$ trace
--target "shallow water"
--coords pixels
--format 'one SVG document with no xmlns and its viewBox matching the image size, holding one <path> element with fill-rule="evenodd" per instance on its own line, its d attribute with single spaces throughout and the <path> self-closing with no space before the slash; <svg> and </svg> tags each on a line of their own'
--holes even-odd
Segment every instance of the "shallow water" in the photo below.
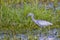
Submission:
<svg viewBox="0 0 60 40">
<path fill-rule="evenodd" d="M 20 40 L 31 40 L 29 39 L 34 40 L 60 40 L 60 38 L 58 38 L 58 35 L 60 35 L 59 33 L 60 29 L 54 29 L 52 30 L 51 30 L 47 32 L 48 34 L 47 35 L 43 33 L 40 34 L 40 32 L 37 36 L 37 34 L 33 35 L 29 35 L 28 33 L 28 35 L 24 34 L 20 34 L 10 35 L 5 33 L 1 33 L 0 31 L 0 40 L 4 40 L 5 38 L 8 39 L 9 37 L 9 40 L 15 40 L 13 39 Z"/>
</svg>

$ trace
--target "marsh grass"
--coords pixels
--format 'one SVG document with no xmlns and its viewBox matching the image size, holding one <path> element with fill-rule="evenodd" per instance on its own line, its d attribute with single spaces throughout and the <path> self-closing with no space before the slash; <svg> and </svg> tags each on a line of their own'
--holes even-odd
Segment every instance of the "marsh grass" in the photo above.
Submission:
<svg viewBox="0 0 60 40">
<path fill-rule="evenodd" d="M 0 13 L 0 30 L 12 30 L 14 34 L 15 33 L 19 33 L 26 34 L 27 33 L 28 35 L 30 31 L 31 32 L 34 33 L 31 31 L 35 30 L 39 30 L 42 28 L 38 27 L 39 26 L 35 24 L 31 19 L 31 17 L 26 18 L 29 13 L 33 13 L 34 14 L 34 18 L 37 20 L 45 20 L 53 23 L 53 26 L 49 27 L 49 26 L 44 29 L 46 32 L 46 29 L 50 30 L 48 29 L 60 28 L 60 10 L 56 10 L 56 12 L 54 15 L 54 11 L 52 9 L 46 10 L 44 6 L 44 4 L 40 9 L 38 6 L 38 2 L 40 1 L 35 0 L 37 1 L 30 0 L 32 1 L 28 0 L 29 1 L 23 0 L 17 0 L 17 3 L 15 0 L 11 1 L 10 0 L 5 2 L 6 1 L 1 0 L 1 4 Z M 22 7 L 21 9 L 19 5 L 19 7 L 17 6 L 16 8 L 16 4 L 17 4 L 21 3 Z M 31 4 L 28 4 L 29 3 Z M 15 5 L 15 6 L 14 7 L 14 5 Z"/>
<path fill-rule="evenodd" d="M 27 28 L 30 28 L 31 31 L 33 28 L 35 28 L 36 25 L 35 25 L 35 23 L 32 22 L 31 18 L 29 17 L 26 19 L 26 17 L 28 15 L 28 13 L 32 12 L 31 13 L 34 13 L 35 17 L 36 20 L 46 20 L 46 21 L 49 21 L 52 22 L 52 23 L 57 25 L 58 24 L 59 26 L 60 22 L 57 22 L 59 20 L 59 17 L 60 17 L 59 13 L 60 14 L 59 10 L 56 10 L 57 12 L 54 14 L 53 10 L 51 9 L 50 10 L 47 10 L 44 8 L 44 6 L 42 6 L 42 8 L 39 8 L 37 4 L 38 4 L 38 1 L 36 0 L 36 1 L 32 1 L 32 4 L 30 5 L 26 3 L 26 1 L 23 1 L 24 5 L 23 8 L 13 8 L 11 4 L 11 7 L 9 7 L 4 4 L 5 2 L 4 1 L 1 1 L 2 3 L 1 3 L 2 5 L 1 5 L 1 9 L 0 10 L 1 11 L 0 16 L 1 16 L 1 22 L 0 22 L 1 27 L 3 27 L 3 28 L 9 28 L 9 29 L 14 28 L 15 30 L 19 28 L 23 29 L 22 28 L 26 28 L 27 29 Z M 17 2 L 16 3 L 19 3 L 19 0 L 17 0 Z M 32 6 L 32 4 L 34 3 L 34 5 Z M 35 4 L 34 2 L 36 2 Z M 13 0 L 12 3 L 13 3 Z M 15 4 L 15 1 L 14 1 Z M 54 16 L 54 15 L 56 15 Z M 10 27 L 12 27 L 10 28 Z M 15 28 L 17 28 L 15 29 Z M 29 2 L 30 2 L 30 1 Z M 9 3 L 8 3 L 9 4 Z M 56 23 L 57 23 L 57 24 Z M 54 25 L 55 26 L 55 25 Z M 38 27 L 37 28 L 38 28 Z"/>
</svg>

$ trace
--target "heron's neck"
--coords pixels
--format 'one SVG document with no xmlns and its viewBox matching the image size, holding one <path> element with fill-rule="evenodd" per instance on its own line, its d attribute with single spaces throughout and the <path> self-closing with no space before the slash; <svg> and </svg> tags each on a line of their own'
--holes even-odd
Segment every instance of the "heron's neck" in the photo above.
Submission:
<svg viewBox="0 0 60 40">
<path fill-rule="evenodd" d="M 35 21 L 34 16 L 31 16 L 32 20 Z"/>
</svg>

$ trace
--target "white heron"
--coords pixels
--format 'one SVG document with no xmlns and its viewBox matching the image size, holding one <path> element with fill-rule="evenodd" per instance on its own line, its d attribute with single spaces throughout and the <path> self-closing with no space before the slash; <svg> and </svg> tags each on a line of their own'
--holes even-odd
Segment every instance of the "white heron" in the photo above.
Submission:
<svg viewBox="0 0 60 40">
<path fill-rule="evenodd" d="M 35 20 L 34 18 L 34 14 L 33 13 L 29 13 L 28 16 L 31 16 L 33 22 L 34 21 L 38 26 L 43 27 L 51 25 L 54 25 L 52 23 L 44 20 Z"/>
</svg>

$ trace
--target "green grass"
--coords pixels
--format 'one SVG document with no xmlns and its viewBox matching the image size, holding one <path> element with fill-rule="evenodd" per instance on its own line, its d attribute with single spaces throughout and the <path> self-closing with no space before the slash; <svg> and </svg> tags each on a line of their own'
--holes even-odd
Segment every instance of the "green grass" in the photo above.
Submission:
<svg viewBox="0 0 60 40">
<path fill-rule="evenodd" d="M 45 10 L 45 8 L 43 7 L 42 8 L 38 8 L 38 7 L 34 6 L 33 7 L 29 5 L 29 6 L 26 4 L 24 5 L 24 8 L 22 9 L 21 8 L 12 8 L 12 7 L 5 6 L 3 5 L 1 6 L 1 13 L 0 13 L 1 15 L 0 16 L 1 16 L 1 22 L 0 22 L 0 26 L 3 27 L 2 29 L 4 28 L 9 28 L 9 29 L 14 28 L 14 30 L 21 30 L 22 29 L 23 30 L 23 29 L 26 29 L 26 30 L 33 30 L 35 28 L 39 28 L 31 19 L 30 17 L 26 18 L 29 12 L 30 13 L 30 12 L 33 13 L 35 15 L 35 18 L 36 20 L 46 20 L 46 21 L 49 21 L 52 22 L 54 24 L 52 27 L 55 28 L 55 26 L 59 28 L 60 25 L 59 24 L 60 24 L 60 21 L 59 21 L 60 20 L 59 17 L 60 17 L 60 15 L 59 15 L 59 10 L 56 12 L 56 15 L 54 13 L 52 9 L 49 10 Z M 18 28 L 21 28 L 21 29 L 18 29 Z M 56 26 L 57 24 L 58 26 Z M 10 27 L 12 27 L 10 28 Z M 24 28 L 22 29 L 22 28 Z M 36 26 L 37 26 L 37 27 Z M 16 29 L 15 29 L 16 28 Z"/>
<path fill-rule="evenodd" d="M 8 5 L 3 4 L 6 3 L 2 1 L 1 3 L 2 5 L 1 4 L 0 15 L 0 30 L 12 30 L 14 34 L 15 33 L 29 34 L 31 32 L 33 35 L 34 31 L 32 30 L 37 30 L 37 31 L 41 29 L 41 28 L 36 25 L 31 19 L 30 17 L 26 18 L 27 16 L 30 12 L 34 14 L 36 20 L 45 20 L 53 23 L 53 26 L 49 27 L 46 27 L 43 31 L 44 33 L 46 30 L 46 29 L 49 30 L 49 28 L 52 29 L 56 28 L 60 28 L 60 10 L 56 10 L 56 11 L 55 15 L 52 9 L 46 10 L 45 9 L 43 5 L 42 8 L 40 8 L 37 6 L 38 2 L 37 1 L 35 5 L 33 0 L 31 3 L 33 2 L 33 4 L 31 5 L 27 4 L 24 0 L 23 3 L 24 3 L 23 8 L 13 6 L 13 5 L 17 3 L 14 2 L 13 2 Z M 18 4 L 19 1 L 17 1 Z M 11 6 L 9 6 L 10 4 Z M 38 31 L 38 33 L 39 33 L 39 32 Z M 45 30 L 45 31 L 44 31 L 44 30 Z"/>
</svg>

